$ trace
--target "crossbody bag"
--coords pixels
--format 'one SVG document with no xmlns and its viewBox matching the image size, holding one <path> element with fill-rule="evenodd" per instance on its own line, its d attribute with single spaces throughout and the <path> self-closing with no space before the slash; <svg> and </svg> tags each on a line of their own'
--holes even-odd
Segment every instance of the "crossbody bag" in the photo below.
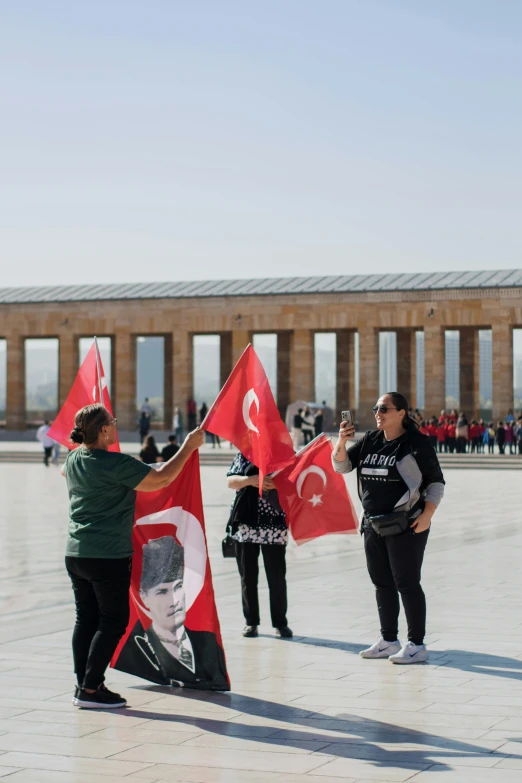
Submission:
<svg viewBox="0 0 522 783">
<path fill-rule="evenodd" d="M 394 536 L 405 532 L 410 526 L 410 521 L 409 514 L 404 511 L 397 511 L 389 514 L 385 514 L 370 516 L 364 516 L 373 531 L 378 535 L 382 537 Z"/>
</svg>

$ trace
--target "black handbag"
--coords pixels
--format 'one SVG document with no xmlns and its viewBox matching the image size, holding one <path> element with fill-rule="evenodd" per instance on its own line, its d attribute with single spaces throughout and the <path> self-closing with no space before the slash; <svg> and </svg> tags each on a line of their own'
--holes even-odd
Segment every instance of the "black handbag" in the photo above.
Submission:
<svg viewBox="0 0 522 783">
<path fill-rule="evenodd" d="M 410 521 L 408 513 L 403 511 L 400 511 L 389 514 L 385 514 L 365 517 L 374 532 L 378 535 L 382 537 L 392 536 L 404 533 L 410 528 Z"/>
<path fill-rule="evenodd" d="M 222 550 L 223 558 L 235 558 L 236 556 L 235 540 L 227 534 L 222 541 Z"/>
</svg>

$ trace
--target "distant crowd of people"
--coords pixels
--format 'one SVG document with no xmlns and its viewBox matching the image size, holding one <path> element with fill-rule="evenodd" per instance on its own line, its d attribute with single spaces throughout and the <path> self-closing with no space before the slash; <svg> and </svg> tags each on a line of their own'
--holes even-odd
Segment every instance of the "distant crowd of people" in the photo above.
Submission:
<svg viewBox="0 0 522 783">
<path fill-rule="evenodd" d="M 487 422 L 483 419 L 469 419 L 464 412 L 442 410 L 440 416 L 424 420 L 418 410 L 414 411 L 410 414 L 419 422 L 420 431 L 429 437 L 434 448 L 440 453 L 495 453 L 495 444 L 499 454 L 522 454 L 522 413 L 515 419 L 514 410 L 510 409 L 504 420 L 499 420 L 496 424 L 492 421 Z"/>
<path fill-rule="evenodd" d="M 308 443 L 323 432 L 324 414 L 321 408 L 314 413 L 307 405 L 305 408 L 299 408 L 293 419 L 292 432 L 291 432 L 294 449 L 297 450 Z"/>
</svg>

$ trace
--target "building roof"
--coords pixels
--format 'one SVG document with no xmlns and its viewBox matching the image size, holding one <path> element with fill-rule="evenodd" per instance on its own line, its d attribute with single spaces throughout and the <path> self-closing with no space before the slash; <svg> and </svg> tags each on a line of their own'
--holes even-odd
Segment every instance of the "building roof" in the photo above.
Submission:
<svg viewBox="0 0 522 783">
<path fill-rule="evenodd" d="M 490 288 L 522 288 L 522 269 L 515 270 L 390 274 L 252 279 L 181 282 L 112 284 L 0 288 L 0 304 L 40 303 L 136 299 L 193 298 L 231 296 L 288 295 L 302 294 L 390 292 Z"/>
</svg>

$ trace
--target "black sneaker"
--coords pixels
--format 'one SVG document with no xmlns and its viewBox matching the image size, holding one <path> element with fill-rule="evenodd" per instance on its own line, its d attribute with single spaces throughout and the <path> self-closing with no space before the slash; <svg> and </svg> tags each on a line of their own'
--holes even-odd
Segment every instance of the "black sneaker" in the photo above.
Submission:
<svg viewBox="0 0 522 783">
<path fill-rule="evenodd" d="M 87 693 L 84 689 L 79 689 L 78 693 L 73 699 L 73 704 L 78 707 L 92 709 L 113 709 L 125 707 L 127 703 L 126 700 L 117 694 L 113 694 L 107 689 L 102 690 L 98 689 L 95 693 Z"/>
<path fill-rule="evenodd" d="M 291 638 L 293 637 L 293 633 L 291 629 L 287 626 L 283 626 L 285 627 L 279 627 L 275 629 L 276 635 L 277 636 L 281 638 Z"/>
<path fill-rule="evenodd" d="M 104 683 L 102 683 L 98 688 L 98 690 L 105 693 L 118 700 L 122 700 L 125 701 L 125 699 L 119 694 L 110 690 L 106 687 Z"/>
<path fill-rule="evenodd" d="M 251 638 L 258 637 L 258 626 L 256 625 L 246 625 L 242 632 L 242 635 L 247 638 Z"/>
</svg>

